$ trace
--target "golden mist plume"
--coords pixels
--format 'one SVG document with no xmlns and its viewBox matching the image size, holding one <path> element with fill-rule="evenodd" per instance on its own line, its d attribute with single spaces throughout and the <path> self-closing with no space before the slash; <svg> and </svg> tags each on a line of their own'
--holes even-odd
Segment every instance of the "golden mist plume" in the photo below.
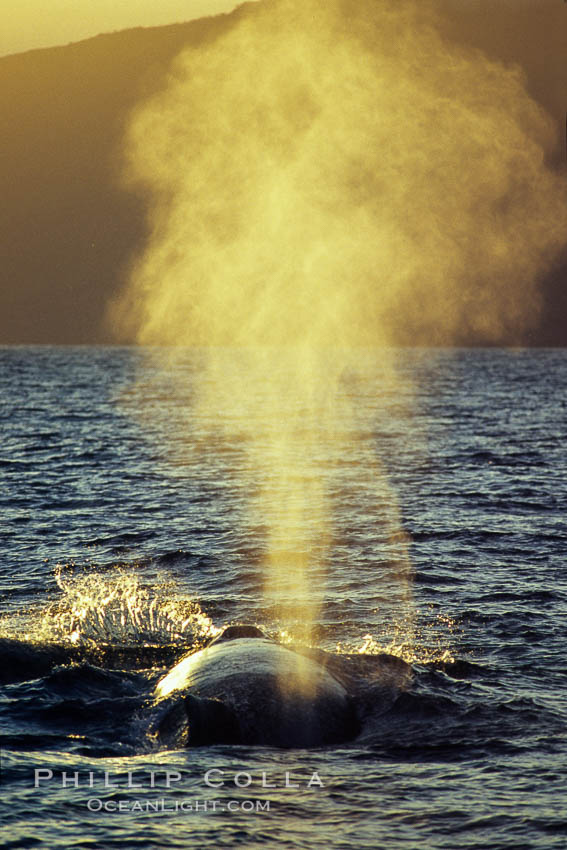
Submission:
<svg viewBox="0 0 567 850">
<path fill-rule="evenodd" d="M 545 154 L 553 139 L 552 122 L 528 95 L 521 72 L 444 41 L 435 27 L 434 6 L 422 0 L 265 0 L 242 13 L 237 23 L 214 42 L 182 52 L 173 65 L 166 87 L 134 113 L 126 141 L 127 181 L 148 192 L 151 235 L 112 318 L 143 344 L 207 347 L 204 368 L 194 379 L 195 404 L 212 429 L 241 432 L 258 480 L 252 511 L 266 529 L 266 594 L 283 606 L 297 604 L 306 620 L 315 618 L 323 592 L 328 551 L 338 532 L 333 517 L 333 487 L 348 486 L 336 471 L 360 432 L 372 427 L 350 403 L 348 376 L 365 374 L 364 348 L 378 347 L 383 368 L 382 392 L 390 393 L 401 383 L 391 346 L 410 343 L 447 344 L 464 340 L 518 341 L 539 313 L 537 282 L 564 240 L 567 215 L 565 183 L 545 166 Z M 375 488 L 377 511 L 400 550 L 393 569 L 399 605 L 408 624 L 411 620 L 411 568 L 395 498 L 379 467 L 365 452 L 350 487 Z"/>
</svg>

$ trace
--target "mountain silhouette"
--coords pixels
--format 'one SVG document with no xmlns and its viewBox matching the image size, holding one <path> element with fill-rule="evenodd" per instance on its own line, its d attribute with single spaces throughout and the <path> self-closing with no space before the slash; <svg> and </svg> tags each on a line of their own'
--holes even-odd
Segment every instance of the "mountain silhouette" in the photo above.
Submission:
<svg viewBox="0 0 567 850">
<path fill-rule="evenodd" d="M 124 283 L 132 259 L 140 252 L 147 234 L 145 198 L 121 184 L 121 140 L 131 109 L 162 86 L 173 58 L 184 46 L 198 47 L 219 37 L 238 22 L 240 16 L 255 13 L 253 4 L 226 15 L 157 28 L 140 28 L 104 35 L 62 47 L 35 50 L 0 58 L 0 113 L 2 117 L 0 151 L 0 343 L 79 344 L 115 342 L 104 322 L 106 306 Z M 525 341 L 534 345 L 566 345 L 567 341 L 566 253 L 544 283 L 544 311 L 540 328 Z M 532 74 L 533 92 L 545 101 L 544 86 Z M 564 167 L 558 153 L 552 166 Z M 527 58 L 525 65 L 529 77 L 531 65 Z M 497 54 L 499 45 L 488 47 Z M 474 344 L 474 338 L 461 341 Z"/>
</svg>

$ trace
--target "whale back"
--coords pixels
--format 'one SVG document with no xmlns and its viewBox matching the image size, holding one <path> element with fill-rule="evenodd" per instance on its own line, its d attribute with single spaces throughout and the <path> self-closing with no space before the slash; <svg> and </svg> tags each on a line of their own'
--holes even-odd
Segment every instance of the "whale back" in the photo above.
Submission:
<svg viewBox="0 0 567 850">
<path fill-rule="evenodd" d="M 156 685 L 156 696 L 159 700 L 182 695 L 187 716 L 187 743 L 241 742 L 250 744 L 289 747 L 323 746 L 351 739 L 356 733 L 354 714 L 346 689 L 324 666 L 313 659 L 293 651 L 264 637 L 240 637 L 237 632 L 235 637 L 224 637 L 181 661 Z M 167 713 L 161 724 L 162 730 L 174 714 L 178 725 L 181 711 L 177 702 L 175 709 Z M 191 735 L 191 726 L 200 733 Z"/>
</svg>

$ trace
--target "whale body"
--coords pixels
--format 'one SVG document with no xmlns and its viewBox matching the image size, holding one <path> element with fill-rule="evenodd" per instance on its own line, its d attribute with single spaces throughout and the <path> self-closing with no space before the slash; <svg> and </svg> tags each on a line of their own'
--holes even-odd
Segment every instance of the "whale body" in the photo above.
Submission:
<svg viewBox="0 0 567 850">
<path fill-rule="evenodd" d="M 154 694 L 154 716 L 148 734 L 160 747 L 174 748 L 215 744 L 244 744 L 283 747 L 317 747 L 338 744 L 354 740 L 360 731 L 361 717 L 352 693 L 353 675 L 336 663 L 336 657 L 320 650 L 292 649 L 266 637 L 260 630 L 252 626 L 230 626 L 208 646 L 185 657 L 157 683 Z"/>
</svg>

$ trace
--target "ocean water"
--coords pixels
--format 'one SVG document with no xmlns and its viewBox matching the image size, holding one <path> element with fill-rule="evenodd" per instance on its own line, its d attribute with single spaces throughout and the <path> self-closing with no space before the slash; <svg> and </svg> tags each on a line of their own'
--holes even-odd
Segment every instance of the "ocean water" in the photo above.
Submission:
<svg viewBox="0 0 567 850">
<path fill-rule="evenodd" d="M 382 650 L 411 662 L 411 679 L 382 706 L 367 734 L 338 747 L 294 749 L 221 745 L 184 750 L 153 747 L 144 734 L 149 695 L 155 682 L 185 652 L 203 645 L 227 623 L 256 623 L 277 639 L 303 641 L 301 615 L 283 617 L 262 595 L 265 530 L 248 515 L 254 480 L 242 434 L 226 428 L 215 440 L 191 407 L 191 396 L 175 394 L 172 387 L 201 368 L 201 353 L 182 352 L 164 375 L 136 348 L 0 348 L 0 486 L 1 534 L 0 709 L 3 846 L 7 848 L 249 847 L 402 848 L 567 848 L 567 669 L 565 661 L 567 598 L 565 517 L 567 512 L 566 422 L 567 354 L 561 350 L 398 351 L 396 355 L 401 382 L 395 391 L 384 383 L 380 352 L 364 354 L 364 379 L 348 378 L 348 391 L 363 423 L 333 480 L 334 539 L 326 568 L 312 566 L 321 606 L 310 642 L 335 656 L 372 658 Z M 400 629 L 401 598 L 415 620 L 412 640 Z M 401 550 L 408 546 L 412 564 L 400 566 Z M 391 534 L 395 515 L 404 534 Z"/>
</svg>

